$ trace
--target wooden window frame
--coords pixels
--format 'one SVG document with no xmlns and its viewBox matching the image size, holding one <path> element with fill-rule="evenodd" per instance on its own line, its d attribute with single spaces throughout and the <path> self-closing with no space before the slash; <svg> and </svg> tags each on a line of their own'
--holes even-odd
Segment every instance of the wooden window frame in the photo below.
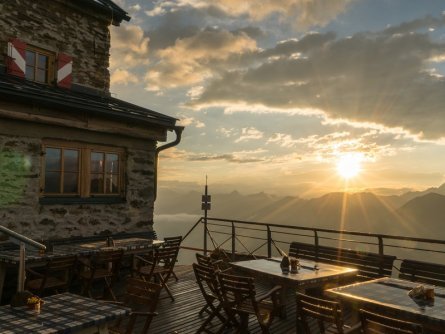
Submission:
<svg viewBox="0 0 445 334">
<path fill-rule="evenodd" d="M 40 198 L 70 198 L 77 199 L 76 204 L 79 199 L 106 198 L 114 199 L 119 198 L 123 199 L 125 196 L 125 170 L 126 152 L 124 148 L 91 144 L 75 142 L 68 142 L 60 140 L 44 140 L 42 144 L 41 165 L 40 192 Z M 46 156 L 46 148 L 65 149 L 79 150 L 79 163 L 78 194 L 68 193 L 45 193 L 45 178 Z M 90 188 L 90 181 L 91 172 L 90 168 L 91 156 L 91 152 L 104 152 L 118 155 L 118 160 L 119 164 L 118 169 L 118 193 L 91 193 Z M 63 183 L 60 188 L 63 190 Z"/>
<path fill-rule="evenodd" d="M 46 84 L 53 84 L 55 76 L 55 71 L 54 71 L 56 55 L 55 53 L 48 50 L 43 49 L 27 44 L 25 51 L 25 61 L 26 65 L 25 74 L 25 78 L 30 81 Z M 46 71 L 47 76 L 44 82 L 36 80 L 36 75 L 38 67 L 38 55 L 48 56 L 48 62 Z M 34 79 L 30 79 L 26 78 L 26 69 L 30 66 L 26 60 L 26 53 L 27 51 L 35 53 L 35 61 L 32 67 L 34 68 Z"/>
</svg>

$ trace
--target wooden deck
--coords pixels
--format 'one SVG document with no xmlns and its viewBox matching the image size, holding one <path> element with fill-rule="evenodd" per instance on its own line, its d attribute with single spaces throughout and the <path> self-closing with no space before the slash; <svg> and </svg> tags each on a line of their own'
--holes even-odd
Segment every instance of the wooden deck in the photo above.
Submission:
<svg viewBox="0 0 445 334">
<path fill-rule="evenodd" d="M 157 308 L 159 315 L 155 317 L 150 327 L 150 333 L 157 333 L 168 334 L 176 332 L 179 334 L 195 333 L 200 326 L 205 320 L 207 315 L 200 316 L 199 312 L 205 303 L 200 290 L 195 281 L 194 275 L 191 266 L 177 266 L 175 272 L 179 278 L 178 283 L 173 279 L 170 280 L 169 285 L 175 298 L 174 302 L 170 300 L 164 290 L 161 294 L 161 299 Z M 295 326 L 296 322 L 295 315 L 295 305 L 290 298 L 290 304 L 287 309 L 288 319 L 275 318 L 271 328 L 271 333 L 278 333 L 282 334 L 295 333 Z M 256 320 L 252 317 L 250 317 L 249 329 L 252 334 L 261 332 Z M 211 330 L 216 332 L 221 324 L 218 319 L 213 319 Z M 235 330 L 228 329 L 223 333 L 235 333 Z"/>
</svg>

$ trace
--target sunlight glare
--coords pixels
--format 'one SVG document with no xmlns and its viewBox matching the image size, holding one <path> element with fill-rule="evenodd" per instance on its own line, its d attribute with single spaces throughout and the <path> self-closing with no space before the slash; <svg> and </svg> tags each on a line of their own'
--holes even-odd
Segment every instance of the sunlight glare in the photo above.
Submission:
<svg viewBox="0 0 445 334">
<path fill-rule="evenodd" d="M 340 155 L 336 165 L 338 174 L 345 179 L 350 179 L 355 177 L 361 172 L 361 168 L 362 154 L 356 153 L 349 153 Z"/>
</svg>

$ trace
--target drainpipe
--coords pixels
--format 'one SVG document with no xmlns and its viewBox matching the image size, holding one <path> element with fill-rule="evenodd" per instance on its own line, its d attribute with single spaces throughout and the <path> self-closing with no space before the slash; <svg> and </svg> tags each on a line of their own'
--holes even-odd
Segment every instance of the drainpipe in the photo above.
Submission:
<svg viewBox="0 0 445 334">
<path fill-rule="evenodd" d="M 182 131 L 183 133 L 184 127 L 182 126 L 175 126 L 173 130 L 176 134 L 176 139 L 172 142 L 166 144 L 156 148 L 155 154 L 154 169 L 154 201 L 156 200 L 157 196 L 157 179 L 158 161 L 158 157 L 160 152 L 167 149 L 175 146 L 180 143 L 181 139 Z"/>
</svg>

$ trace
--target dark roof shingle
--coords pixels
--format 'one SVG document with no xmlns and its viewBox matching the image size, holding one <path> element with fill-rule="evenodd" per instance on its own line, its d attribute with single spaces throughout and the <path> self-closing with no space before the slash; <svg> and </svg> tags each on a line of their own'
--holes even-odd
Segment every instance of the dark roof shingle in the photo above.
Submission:
<svg viewBox="0 0 445 334">
<path fill-rule="evenodd" d="M 169 129 L 173 129 L 177 119 L 130 103 L 110 96 L 105 94 L 99 94 L 95 95 L 59 88 L 37 83 L 8 75 L 0 74 L 0 98 L 26 104 L 36 105 L 35 106 L 74 111 L 75 112 L 84 112 L 108 118 L 140 123 L 150 125 L 160 126 Z"/>
</svg>

